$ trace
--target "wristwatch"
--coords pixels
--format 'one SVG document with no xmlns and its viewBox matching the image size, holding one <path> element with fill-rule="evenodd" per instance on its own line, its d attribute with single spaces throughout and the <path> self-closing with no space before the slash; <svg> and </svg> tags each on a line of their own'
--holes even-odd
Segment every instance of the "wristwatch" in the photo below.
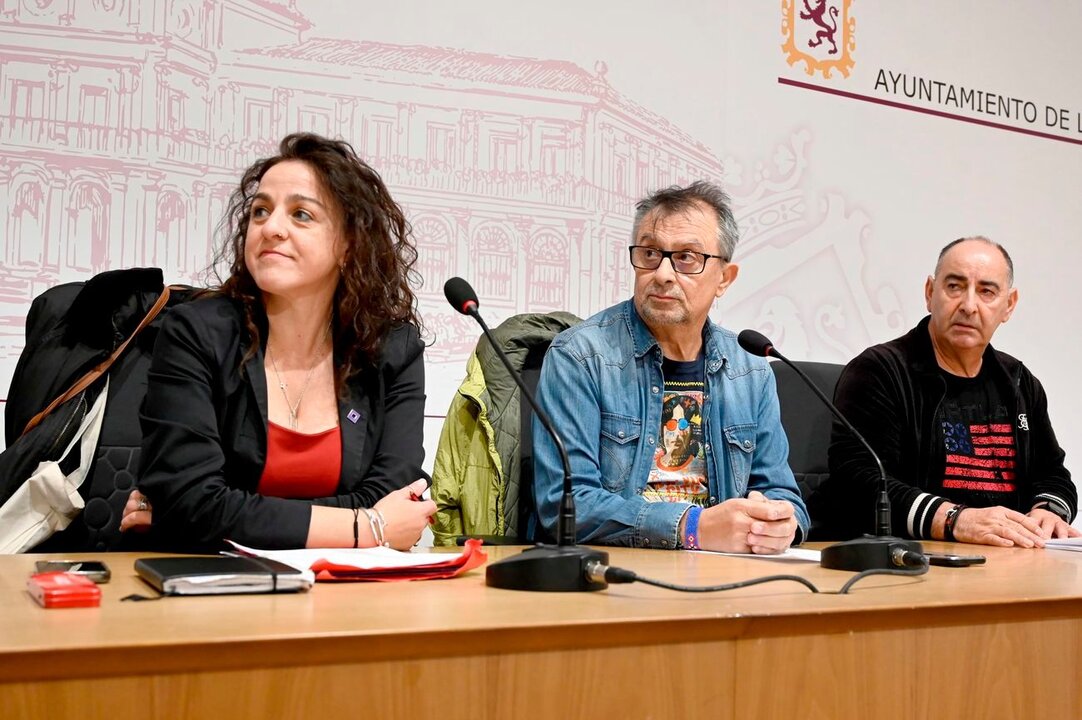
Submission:
<svg viewBox="0 0 1082 720">
<path fill-rule="evenodd" d="M 1065 522 L 1070 523 L 1071 520 L 1069 511 L 1059 503 L 1046 498 L 1044 498 L 1032 509 L 1043 509 L 1056 515 Z"/>
</svg>

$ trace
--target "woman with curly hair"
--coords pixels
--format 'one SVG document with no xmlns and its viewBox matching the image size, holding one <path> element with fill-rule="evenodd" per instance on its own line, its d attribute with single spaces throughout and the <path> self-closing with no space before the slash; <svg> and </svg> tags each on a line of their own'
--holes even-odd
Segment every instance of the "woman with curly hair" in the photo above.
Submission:
<svg viewBox="0 0 1082 720">
<path fill-rule="evenodd" d="M 177 549 L 218 549 L 226 539 L 261 548 L 388 546 L 406 550 L 416 542 L 436 506 L 419 498 L 425 489 L 422 440 L 424 393 L 423 347 L 410 279 L 416 255 L 407 221 L 380 178 L 346 143 L 302 132 L 282 139 L 277 156 L 257 161 L 244 174 L 232 196 L 224 223 L 229 233 L 217 259 L 231 269 L 228 278 L 209 296 L 172 309 L 156 341 L 141 418 L 144 436 L 138 490 L 128 499 L 122 530 L 151 527 L 155 545 Z"/>
</svg>

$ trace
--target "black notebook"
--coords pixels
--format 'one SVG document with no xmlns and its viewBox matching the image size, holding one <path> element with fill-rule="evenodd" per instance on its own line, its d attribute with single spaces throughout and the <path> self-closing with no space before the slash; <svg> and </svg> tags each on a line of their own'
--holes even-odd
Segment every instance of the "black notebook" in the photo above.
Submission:
<svg viewBox="0 0 1082 720">
<path fill-rule="evenodd" d="M 140 577 L 164 595 L 196 595 L 250 593 L 301 592 L 309 590 L 314 580 L 312 571 L 302 571 L 280 562 L 263 558 L 219 556 L 142 558 L 135 561 L 135 570 Z"/>
</svg>

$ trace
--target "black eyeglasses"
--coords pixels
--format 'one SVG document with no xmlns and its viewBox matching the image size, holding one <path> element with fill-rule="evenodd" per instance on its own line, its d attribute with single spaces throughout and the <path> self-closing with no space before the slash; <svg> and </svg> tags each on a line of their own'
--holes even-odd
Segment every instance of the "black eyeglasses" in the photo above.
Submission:
<svg viewBox="0 0 1082 720">
<path fill-rule="evenodd" d="M 710 254 L 687 250 L 679 250 L 667 251 L 648 246 L 631 245 L 629 248 L 631 264 L 635 267 L 640 269 L 655 270 L 660 266 L 664 259 L 669 258 L 675 272 L 688 275 L 703 273 L 708 258 L 715 258 L 728 263 L 728 259 L 723 256 Z"/>
</svg>

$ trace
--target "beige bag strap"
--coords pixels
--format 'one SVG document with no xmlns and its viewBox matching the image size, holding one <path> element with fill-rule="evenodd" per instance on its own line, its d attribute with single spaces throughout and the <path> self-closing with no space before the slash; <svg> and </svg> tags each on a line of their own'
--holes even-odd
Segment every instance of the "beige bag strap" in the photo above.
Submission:
<svg viewBox="0 0 1082 720">
<path fill-rule="evenodd" d="M 22 433 L 23 436 L 35 427 L 58 407 L 87 388 L 104 374 L 126 349 L 131 341 L 148 325 L 152 322 L 168 302 L 172 290 L 184 289 L 183 286 L 166 286 L 156 301 L 139 324 L 126 340 L 114 350 L 112 354 L 84 375 L 63 393 L 52 401 L 46 408 L 30 419 Z"/>
</svg>

